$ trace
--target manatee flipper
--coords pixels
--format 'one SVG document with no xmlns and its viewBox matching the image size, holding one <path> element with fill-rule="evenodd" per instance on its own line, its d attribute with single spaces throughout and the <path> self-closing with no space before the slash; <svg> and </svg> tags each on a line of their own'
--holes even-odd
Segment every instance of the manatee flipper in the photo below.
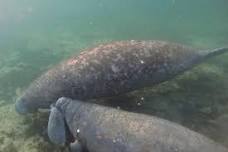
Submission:
<svg viewBox="0 0 228 152">
<path fill-rule="evenodd" d="M 48 123 L 48 136 L 51 141 L 51 142 L 55 144 L 64 146 L 66 142 L 66 131 L 64 117 L 60 110 L 57 107 L 53 106 L 52 105 L 51 110 Z"/>
<path fill-rule="evenodd" d="M 70 152 L 83 152 L 83 148 L 79 141 L 77 140 L 74 141 L 74 142 L 70 144 L 69 148 Z"/>
<path fill-rule="evenodd" d="M 62 97 L 58 99 L 56 103 L 51 105 L 51 107 L 48 125 L 48 135 L 51 142 L 57 145 L 61 145 L 62 146 L 67 145 L 69 149 L 70 152 L 83 152 L 85 151 L 81 144 L 78 140 L 75 140 L 68 127 L 65 123 L 64 111 L 62 110 L 69 104 L 69 100 L 67 98 L 63 97 Z"/>
</svg>

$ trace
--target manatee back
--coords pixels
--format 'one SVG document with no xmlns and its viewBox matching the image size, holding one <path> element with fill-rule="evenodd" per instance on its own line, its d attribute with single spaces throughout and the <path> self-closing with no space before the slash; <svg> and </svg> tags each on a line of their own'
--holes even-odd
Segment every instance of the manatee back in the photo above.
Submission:
<svg viewBox="0 0 228 152">
<path fill-rule="evenodd" d="M 86 50 L 78 56 L 67 61 L 63 65 L 66 70 L 68 80 L 76 79 L 70 83 L 75 87 L 67 92 L 72 92 L 71 98 L 84 100 L 93 98 L 106 97 L 122 94 L 134 90 L 160 83 L 169 79 L 189 68 L 194 64 L 199 57 L 197 53 L 192 49 L 179 44 L 171 43 L 160 41 L 120 41 L 102 45 L 100 45 L 94 48 Z"/>
<path fill-rule="evenodd" d="M 175 123 L 155 117 L 151 116 L 123 111 L 110 108 L 87 103 L 80 103 L 79 105 L 77 101 L 74 101 L 69 104 L 65 110 L 66 112 L 65 117 L 71 131 L 76 138 L 84 142 L 89 151 L 110 152 L 171 152 L 177 151 L 180 152 L 227 152 L 226 148 L 199 134 Z"/>
</svg>

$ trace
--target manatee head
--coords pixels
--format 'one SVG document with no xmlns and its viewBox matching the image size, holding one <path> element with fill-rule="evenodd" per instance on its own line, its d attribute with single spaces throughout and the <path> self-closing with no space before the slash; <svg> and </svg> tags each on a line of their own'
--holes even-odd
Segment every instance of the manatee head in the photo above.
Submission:
<svg viewBox="0 0 228 152">
<path fill-rule="evenodd" d="M 35 109 L 28 105 L 30 104 L 25 100 L 22 98 L 18 100 L 17 99 L 15 106 L 16 111 L 20 114 L 25 114 L 29 113 L 34 112 L 37 110 Z"/>
<path fill-rule="evenodd" d="M 20 114 L 24 114 L 36 112 L 39 109 L 49 109 L 51 104 L 56 102 L 59 98 L 65 95 L 65 94 L 68 95 L 68 92 L 72 93 L 66 89 L 68 89 L 68 87 L 64 85 L 63 84 L 63 80 L 60 74 L 58 74 L 56 69 L 53 69 L 48 71 L 42 75 L 32 83 L 30 85 L 25 91 L 23 95 L 16 101 L 16 111 Z"/>
<path fill-rule="evenodd" d="M 40 90 L 36 88 L 34 89 L 28 88 L 25 92 L 20 98 L 16 100 L 15 108 L 18 113 L 21 114 L 33 113 L 38 111 L 38 109 L 49 109 L 51 104 L 57 100 L 57 96 L 51 96 L 48 92 L 42 91 L 44 92 L 38 91 Z"/>
<path fill-rule="evenodd" d="M 22 96 L 22 97 L 17 100 L 15 106 L 16 111 L 20 114 L 34 113 L 35 112 L 39 110 L 37 109 L 45 109 L 49 108 L 49 107 L 51 103 L 47 102 L 44 102 L 33 99 L 30 100 Z"/>
</svg>

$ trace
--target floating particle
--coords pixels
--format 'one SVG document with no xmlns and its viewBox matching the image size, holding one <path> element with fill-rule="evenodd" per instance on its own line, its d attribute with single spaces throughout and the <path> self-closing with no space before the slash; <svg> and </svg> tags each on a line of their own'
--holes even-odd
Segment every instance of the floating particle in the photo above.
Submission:
<svg viewBox="0 0 228 152">
<path fill-rule="evenodd" d="M 80 133 L 80 129 L 77 129 L 76 132 L 79 133 Z"/>
<path fill-rule="evenodd" d="M 142 60 L 140 60 L 140 63 L 142 64 L 146 63 Z"/>
</svg>

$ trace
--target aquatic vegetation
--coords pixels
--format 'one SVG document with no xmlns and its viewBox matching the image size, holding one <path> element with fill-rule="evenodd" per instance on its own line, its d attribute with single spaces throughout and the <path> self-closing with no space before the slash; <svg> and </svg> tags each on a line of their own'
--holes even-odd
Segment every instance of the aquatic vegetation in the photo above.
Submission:
<svg viewBox="0 0 228 152">
<path fill-rule="evenodd" d="M 45 131 L 44 126 L 46 126 L 46 121 L 45 121 L 47 117 L 43 116 L 37 116 L 32 119 L 27 119 L 20 116 L 15 112 L 13 104 L 10 104 L 6 105 L 0 106 L 0 123 L 1 121 L 0 130 L 0 151 L 5 152 L 51 152 L 49 151 L 58 152 L 67 152 L 67 149 L 62 149 L 51 144 L 49 142 L 43 133 L 41 132 Z M 3 102 L 5 101 L 0 101 Z"/>
</svg>

